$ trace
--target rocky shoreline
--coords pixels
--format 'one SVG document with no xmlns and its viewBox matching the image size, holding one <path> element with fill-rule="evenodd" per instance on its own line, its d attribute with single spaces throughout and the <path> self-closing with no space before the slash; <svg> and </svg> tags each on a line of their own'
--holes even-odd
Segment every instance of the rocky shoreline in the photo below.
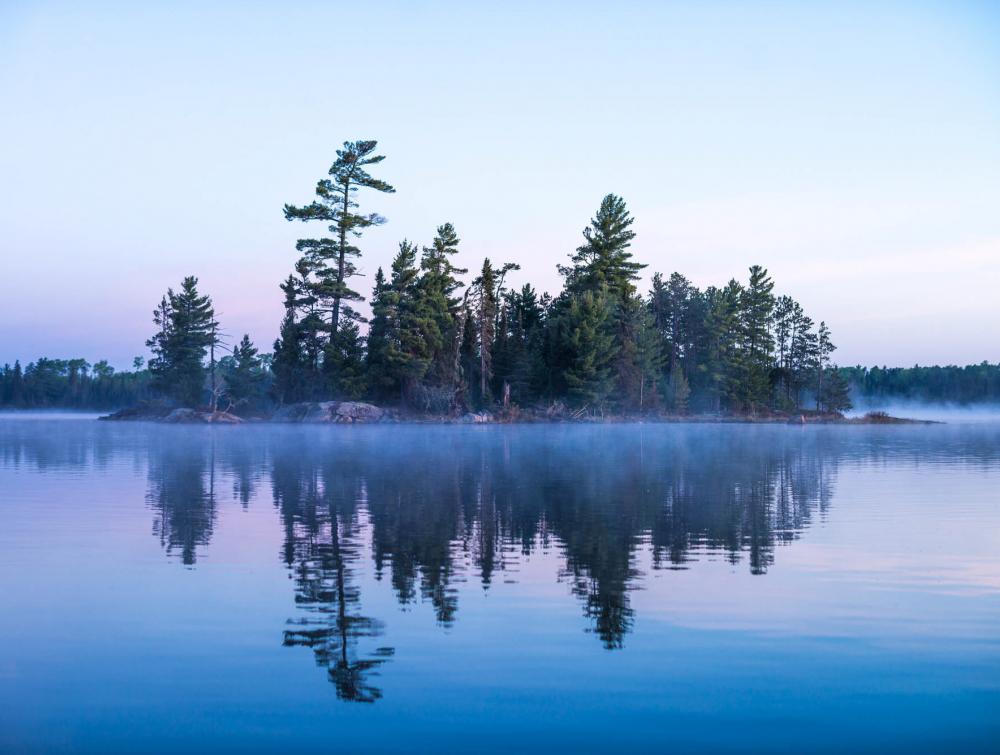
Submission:
<svg viewBox="0 0 1000 755">
<path fill-rule="evenodd" d="M 99 418 L 108 421 L 139 421 L 169 424 L 207 424 L 230 425 L 267 423 L 286 424 L 376 424 L 399 423 L 422 424 L 525 424 L 548 423 L 619 423 L 628 422 L 673 423 L 786 424 L 798 425 L 821 424 L 871 425 L 938 424 L 930 421 L 892 417 L 882 412 L 870 412 L 862 417 L 848 418 L 838 413 L 801 412 L 792 414 L 746 415 L 687 415 L 651 414 L 638 416 L 598 415 L 568 410 L 558 403 L 545 410 L 518 410 L 497 414 L 486 411 L 451 415 L 422 414 L 355 401 L 322 401 L 297 403 L 281 407 L 268 415 L 242 417 L 227 411 L 216 411 L 152 404 L 127 408 Z"/>
</svg>

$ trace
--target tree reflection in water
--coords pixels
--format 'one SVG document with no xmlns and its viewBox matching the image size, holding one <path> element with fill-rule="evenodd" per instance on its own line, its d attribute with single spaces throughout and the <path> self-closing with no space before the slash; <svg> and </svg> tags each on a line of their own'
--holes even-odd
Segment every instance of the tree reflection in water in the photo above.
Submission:
<svg viewBox="0 0 1000 755">
<path fill-rule="evenodd" d="M 382 696 L 381 691 L 370 679 L 393 652 L 392 648 L 378 646 L 366 658 L 358 655 L 359 640 L 381 637 L 385 628 L 381 621 L 361 614 L 360 590 L 353 580 L 353 566 L 360 558 L 358 543 L 359 532 L 358 507 L 363 497 L 362 478 L 355 473 L 345 473 L 337 459 L 329 458 L 315 464 L 295 445 L 276 451 L 272 482 L 274 499 L 281 515 L 285 533 L 284 560 L 294 575 L 296 603 L 305 615 L 288 623 L 292 628 L 284 630 L 283 641 L 284 646 L 304 646 L 313 649 L 317 664 L 326 668 L 340 699 L 359 702 L 374 702 Z"/>
<path fill-rule="evenodd" d="M 745 561 L 752 574 L 765 574 L 774 561 L 776 547 L 794 540 L 829 503 L 840 453 L 838 436 L 787 431 L 734 431 L 730 428 L 643 428 L 635 426 L 586 428 L 290 428 L 263 430 L 258 434 L 154 445 L 149 465 L 149 502 L 157 517 L 155 527 L 167 551 L 179 550 L 184 564 L 194 564 L 197 548 L 208 544 L 215 518 L 216 467 L 240 503 L 254 505 L 258 487 L 268 481 L 284 535 L 281 556 L 292 577 L 298 614 L 283 632 L 284 645 L 309 647 L 344 700 L 374 702 L 383 694 L 373 680 L 394 651 L 376 642 L 386 630 L 382 621 L 363 612 L 360 577 L 369 556 L 376 580 L 387 579 L 401 606 L 429 602 L 438 623 L 446 628 L 459 618 L 459 586 L 469 576 L 487 590 L 523 559 L 540 551 L 555 552 L 563 564 L 552 579 L 564 578 L 604 648 L 621 648 L 636 619 L 629 593 L 642 584 L 641 561 L 656 569 L 684 569 L 699 558 L 720 554 L 734 565 Z"/>
</svg>

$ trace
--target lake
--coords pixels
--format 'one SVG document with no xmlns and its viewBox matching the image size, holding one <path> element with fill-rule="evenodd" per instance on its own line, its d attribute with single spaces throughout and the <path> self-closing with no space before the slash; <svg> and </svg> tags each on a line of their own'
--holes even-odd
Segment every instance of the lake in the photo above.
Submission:
<svg viewBox="0 0 1000 755">
<path fill-rule="evenodd" d="M 745 425 L 307 426 L 190 427 L 108 423 L 64 415 L 0 419 L 0 752 L 266 751 L 605 752 L 1000 751 L 1000 423 L 872 427 L 801 427 Z"/>
</svg>

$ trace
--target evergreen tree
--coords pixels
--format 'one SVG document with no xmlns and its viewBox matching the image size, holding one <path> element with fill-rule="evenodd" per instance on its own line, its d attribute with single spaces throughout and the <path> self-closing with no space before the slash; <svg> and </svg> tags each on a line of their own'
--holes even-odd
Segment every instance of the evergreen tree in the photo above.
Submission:
<svg viewBox="0 0 1000 755">
<path fill-rule="evenodd" d="M 813 329 L 813 320 L 803 313 L 803 309 L 796 303 L 793 307 L 789 354 L 789 369 L 792 405 L 796 410 L 800 407 L 802 390 L 809 384 L 816 369 L 818 354 L 817 336 Z"/>
<path fill-rule="evenodd" d="M 329 330 L 331 337 L 337 333 L 342 313 L 342 302 L 362 300 L 361 295 L 349 288 L 348 279 L 357 274 L 353 260 L 361 255 L 360 250 L 351 240 L 360 237 L 365 229 L 385 222 L 384 218 L 376 213 L 361 214 L 355 211 L 359 206 L 355 196 L 360 187 L 383 193 L 392 193 L 396 190 L 386 182 L 371 176 L 366 169 L 383 161 L 385 156 L 374 154 L 378 142 L 370 140 L 344 143 L 329 171 L 330 178 L 322 179 L 316 184 L 315 195 L 319 198 L 303 208 L 285 204 L 284 211 L 286 219 L 306 221 L 319 220 L 329 224 L 328 229 L 336 238 L 305 239 L 298 242 L 297 249 L 304 254 L 317 278 L 313 286 L 314 293 L 321 302 L 329 303 Z"/>
<path fill-rule="evenodd" d="M 565 316 L 564 329 L 569 360 L 564 374 L 569 396 L 579 403 L 603 412 L 605 404 L 616 382 L 611 368 L 618 350 L 615 345 L 613 333 L 609 326 L 613 317 L 611 297 L 603 287 L 597 292 L 587 291 L 572 298 Z"/>
<path fill-rule="evenodd" d="M 327 383 L 330 393 L 338 399 L 359 399 L 365 394 L 367 386 L 364 345 L 355 313 L 351 312 L 349 317 L 342 317 L 339 329 L 331 336 L 324 352 L 324 371 L 327 377 Z"/>
<path fill-rule="evenodd" d="M 543 350 L 544 340 L 545 306 L 530 284 L 526 284 L 518 291 L 510 291 L 504 297 L 500 326 L 498 330 L 494 355 L 494 366 L 499 385 L 509 384 L 513 400 L 523 403 L 531 400 L 544 388 L 544 376 L 546 369 Z"/>
<path fill-rule="evenodd" d="M 310 368 L 304 347 L 302 330 L 296 318 L 298 303 L 299 287 L 295 278 L 291 274 L 281 286 L 285 296 L 285 313 L 281 323 L 279 337 L 274 343 L 274 350 L 271 368 L 274 378 L 274 388 L 275 396 L 279 404 L 292 403 L 303 400 L 308 392 L 309 374 Z"/>
<path fill-rule="evenodd" d="M 428 337 L 428 328 L 434 324 L 425 307 L 427 299 L 423 294 L 420 275 L 416 263 L 417 247 L 404 239 L 391 265 L 391 276 L 385 299 L 387 323 L 386 342 L 387 379 L 399 392 L 400 398 L 415 401 L 417 389 L 430 367 L 433 356 L 433 346 Z"/>
<path fill-rule="evenodd" d="M 825 374 L 831 364 L 830 357 L 837 347 L 832 343 L 830 331 L 825 322 L 821 321 L 817 335 L 816 347 L 816 393 L 817 409 L 819 409 L 826 395 L 824 389 L 824 382 Z"/>
<path fill-rule="evenodd" d="M 619 302 L 634 292 L 634 282 L 645 265 L 632 261 L 632 254 L 628 250 L 635 235 L 631 228 L 633 221 L 623 199 L 613 194 L 608 194 L 603 199 L 597 213 L 583 233 L 585 241 L 571 257 L 571 265 L 558 267 L 566 280 L 566 290 L 573 295 L 587 291 L 596 292 L 606 286 L 608 294 Z"/>
<path fill-rule="evenodd" d="M 255 406 L 262 398 L 265 376 L 258 350 L 252 343 L 247 333 L 234 348 L 232 356 L 224 366 L 222 372 L 225 383 L 225 394 L 233 408 Z"/>
<path fill-rule="evenodd" d="M 687 413 L 690 390 L 689 383 L 679 362 L 675 362 L 670 370 L 667 385 L 667 397 L 668 405 L 673 413 L 682 415 Z"/>
<path fill-rule="evenodd" d="M 744 377 L 743 357 L 740 347 L 742 341 L 740 311 L 740 306 L 743 296 L 743 287 L 735 280 L 731 280 L 723 290 L 711 286 L 705 293 L 707 313 L 704 327 L 707 343 L 705 363 L 702 367 L 709 405 L 717 413 L 725 406 L 731 409 L 735 403 L 737 391 Z"/>
<path fill-rule="evenodd" d="M 850 385 L 843 375 L 834 367 L 826 371 L 825 378 L 818 392 L 817 397 L 819 408 L 827 412 L 841 412 L 852 408 L 852 402 L 850 398 Z"/>
<path fill-rule="evenodd" d="M 744 382 L 741 387 L 740 399 L 745 409 L 756 412 L 760 407 L 768 405 L 771 394 L 771 376 L 773 345 L 773 338 L 770 330 L 771 318 L 774 306 L 773 282 L 763 267 L 755 265 L 750 268 L 750 278 L 741 300 L 744 371 Z"/>
<path fill-rule="evenodd" d="M 782 408 L 793 408 L 791 397 L 791 389 L 793 381 L 790 363 L 791 343 L 795 325 L 796 303 L 790 296 L 784 295 L 776 298 L 773 314 L 773 328 L 776 357 L 776 386 L 779 390 L 777 398 Z"/>
<path fill-rule="evenodd" d="M 437 228 L 437 233 L 430 247 L 424 247 L 421 260 L 421 273 L 417 292 L 416 315 L 430 353 L 430 364 L 426 375 L 428 384 L 424 385 L 425 403 L 429 401 L 442 410 L 452 403 L 454 392 L 459 389 L 458 358 L 462 334 L 459 316 L 462 298 L 454 295 L 462 285 L 457 277 L 468 271 L 455 266 L 452 259 L 457 252 L 460 241 L 451 222 Z"/>
<path fill-rule="evenodd" d="M 493 350 L 497 312 L 497 280 L 490 260 L 485 258 L 480 276 L 473 283 L 475 302 L 475 329 L 478 342 L 479 362 L 479 400 L 483 406 L 491 401 L 491 383 L 493 376 Z"/>
<path fill-rule="evenodd" d="M 206 373 L 204 361 L 208 349 L 216 338 L 217 326 L 210 297 L 200 294 L 197 289 L 197 278 L 190 276 L 184 279 L 178 293 L 170 289 L 154 313 L 154 321 L 159 330 L 146 342 L 154 355 L 149 364 L 154 389 L 189 407 L 200 403 L 204 388 Z"/>
<path fill-rule="evenodd" d="M 392 372 L 389 360 L 389 341 L 392 313 L 390 288 L 385 279 L 383 270 L 380 266 L 376 273 L 374 286 L 371 299 L 372 312 L 366 344 L 366 369 L 369 391 L 374 397 L 379 398 L 388 394 L 393 388 Z"/>
<path fill-rule="evenodd" d="M 650 312 L 640 297 L 634 294 L 628 296 L 619 306 L 617 314 L 617 351 L 614 370 L 618 400 L 623 409 L 643 411 L 658 404 L 659 398 L 657 388 L 663 364 L 662 346 Z"/>
</svg>

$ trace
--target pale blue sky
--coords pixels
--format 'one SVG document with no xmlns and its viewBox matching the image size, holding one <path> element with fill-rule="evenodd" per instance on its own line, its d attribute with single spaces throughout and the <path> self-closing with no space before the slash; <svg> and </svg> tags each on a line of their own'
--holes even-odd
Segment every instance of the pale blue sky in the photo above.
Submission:
<svg viewBox="0 0 1000 755">
<path fill-rule="evenodd" d="M 495 3 L 217 3 L 0 3 L 0 361 L 78 355 L 125 365 L 144 350 L 152 309 L 165 288 L 194 273 L 213 296 L 228 333 L 247 333 L 268 350 L 281 314 L 278 284 L 295 262 L 294 239 L 321 229 L 282 220 L 282 204 L 307 202 L 342 141 L 375 137 L 387 159 L 378 171 L 399 193 L 363 200 L 390 221 L 364 237 L 363 291 L 403 237 L 426 244 L 439 223 L 452 221 L 463 240 L 463 263 L 479 265 L 483 256 L 523 265 L 513 280 L 558 290 L 557 263 L 564 261 L 605 192 L 623 194 L 637 219 L 635 254 L 653 270 L 683 272 L 700 286 L 723 283 L 756 262 L 769 267 L 778 285 L 833 329 L 841 364 L 1000 361 L 1000 2 L 899 2 L 895 3 Z"/>
</svg>

